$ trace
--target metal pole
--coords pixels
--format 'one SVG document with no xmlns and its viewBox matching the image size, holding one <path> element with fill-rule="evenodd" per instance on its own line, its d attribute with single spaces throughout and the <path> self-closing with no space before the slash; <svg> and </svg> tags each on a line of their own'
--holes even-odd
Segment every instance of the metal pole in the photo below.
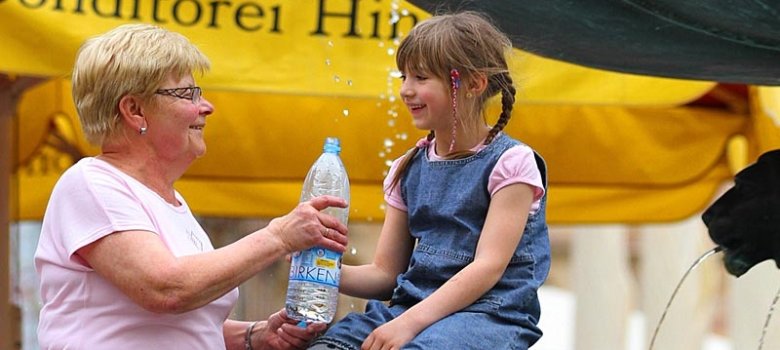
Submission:
<svg viewBox="0 0 780 350">
<path fill-rule="evenodd" d="M 0 215 L 0 258 L 6 260 L 0 263 L 0 312 L 0 349 L 19 349 L 20 334 L 14 330 L 19 328 L 19 313 L 14 311 L 15 307 L 11 301 L 10 258 L 11 254 L 10 247 L 10 207 L 12 202 L 10 196 L 11 177 L 13 169 L 13 145 L 15 126 L 14 128 L 13 116 L 15 109 L 15 100 L 12 96 L 13 81 L 6 77 L 6 81 L 0 80 Z"/>
<path fill-rule="evenodd" d="M 25 90 L 43 82 L 44 78 L 30 77 L 15 77 L 0 73 L 0 259 L 6 259 L 0 262 L 0 350 L 6 350 L 21 349 L 21 310 L 12 302 L 10 259 L 11 255 L 10 236 L 10 226 L 12 218 L 12 206 L 15 202 L 11 197 L 12 178 L 16 164 L 16 153 L 15 146 L 17 129 L 14 117 L 16 114 L 17 104 L 21 95 Z"/>
</svg>

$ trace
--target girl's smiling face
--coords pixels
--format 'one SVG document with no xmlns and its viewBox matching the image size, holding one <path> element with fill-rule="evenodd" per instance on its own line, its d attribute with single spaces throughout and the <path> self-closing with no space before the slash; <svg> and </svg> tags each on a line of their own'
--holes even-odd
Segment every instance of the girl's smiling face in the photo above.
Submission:
<svg viewBox="0 0 780 350">
<path fill-rule="evenodd" d="M 441 79 L 429 73 L 408 70 L 403 73 L 402 78 L 403 82 L 400 88 L 400 95 L 411 114 L 413 122 L 416 128 L 423 130 L 449 130 L 452 124 L 452 100 L 449 91 L 449 84 Z"/>
</svg>

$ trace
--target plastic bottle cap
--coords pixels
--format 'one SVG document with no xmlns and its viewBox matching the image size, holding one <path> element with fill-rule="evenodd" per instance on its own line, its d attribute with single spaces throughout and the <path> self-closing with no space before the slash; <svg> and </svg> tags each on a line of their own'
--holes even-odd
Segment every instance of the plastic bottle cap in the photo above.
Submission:
<svg viewBox="0 0 780 350">
<path fill-rule="evenodd" d="M 340 142 L 338 138 L 334 137 L 327 137 L 324 144 L 323 149 L 325 152 L 329 153 L 333 153 L 337 154 L 340 153 Z"/>
</svg>

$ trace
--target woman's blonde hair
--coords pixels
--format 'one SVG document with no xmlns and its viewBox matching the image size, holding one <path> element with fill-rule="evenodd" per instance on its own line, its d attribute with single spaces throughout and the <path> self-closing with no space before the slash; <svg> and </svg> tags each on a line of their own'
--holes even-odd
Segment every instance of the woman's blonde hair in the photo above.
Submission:
<svg viewBox="0 0 780 350">
<path fill-rule="evenodd" d="M 182 35 L 149 24 L 126 24 L 118 27 L 102 35 L 87 40 L 78 52 L 72 75 L 72 94 L 79 116 L 85 136 L 90 143 L 100 145 L 106 140 L 115 136 L 118 131 L 118 103 L 122 97 L 131 94 L 146 98 L 150 98 L 166 79 L 171 75 L 179 77 L 196 72 L 202 74 L 210 68 L 209 59 Z"/>
</svg>

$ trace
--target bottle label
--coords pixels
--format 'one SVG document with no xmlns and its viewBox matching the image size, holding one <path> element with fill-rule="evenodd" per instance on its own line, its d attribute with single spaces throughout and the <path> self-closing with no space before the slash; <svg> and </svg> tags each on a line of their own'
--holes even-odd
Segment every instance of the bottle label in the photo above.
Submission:
<svg viewBox="0 0 780 350">
<path fill-rule="evenodd" d="M 338 253 L 325 249 L 317 247 L 310 249 L 294 253 L 292 257 L 292 264 L 289 279 L 296 281 L 311 282 L 335 287 L 339 286 L 340 277 L 341 259 L 342 255 Z"/>
</svg>

